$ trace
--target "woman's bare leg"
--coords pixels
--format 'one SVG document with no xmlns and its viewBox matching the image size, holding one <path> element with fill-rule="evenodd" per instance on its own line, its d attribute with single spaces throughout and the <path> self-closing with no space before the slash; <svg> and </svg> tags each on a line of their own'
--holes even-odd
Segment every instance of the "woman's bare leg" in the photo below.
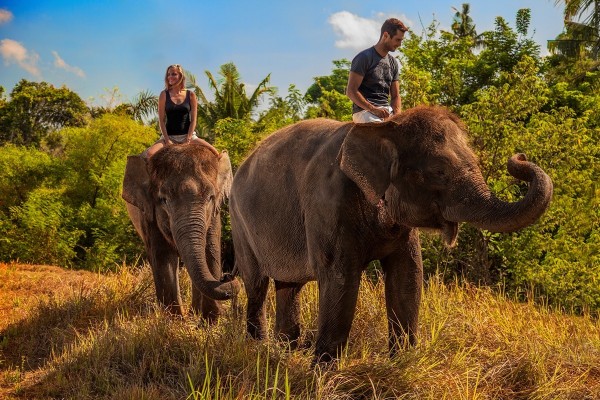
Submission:
<svg viewBox="0 0 600 400">
<path fill-rule="evenodd" d="M 153 156 L 156 152 L 165 146 L 164 142 L 165 141 L 161 140 L 156 142 L 147 149 L 142 153 L 142 156 L 148 159 Z"/>
<path fill-rule="evenodd" d="M 205 140 L 197 137 L 196 136 L 193 140 L 202 144 L 208 148 L 218 157 L 220 156 L 220 154 L 218 150 L 215 147 Z"/>
</svg>

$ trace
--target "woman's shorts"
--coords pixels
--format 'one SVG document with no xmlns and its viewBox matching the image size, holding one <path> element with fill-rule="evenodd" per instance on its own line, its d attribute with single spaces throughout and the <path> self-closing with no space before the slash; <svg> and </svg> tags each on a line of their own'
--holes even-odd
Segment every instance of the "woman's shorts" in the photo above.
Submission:
<svg viewBox="0 0 600 400">
<path fill-rule="evenodd" d="M 170 140 L 174 143 L 181 144 L 186 142 L 187 140 L 187 134 L 183 134 L 185 135 L 169 135 Z M 191 140 L 195 140 L 198 139 L 196 132 L 195 131 L 192 135 Z M 163 141 L 165 137 L 161 135 L 159 141 Z"/>
</svg>

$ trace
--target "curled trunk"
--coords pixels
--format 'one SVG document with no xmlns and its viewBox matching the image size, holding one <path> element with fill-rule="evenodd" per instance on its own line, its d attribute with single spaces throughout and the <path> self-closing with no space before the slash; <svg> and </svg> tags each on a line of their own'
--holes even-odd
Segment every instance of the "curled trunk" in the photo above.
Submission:
<svg viewBox="0 0 600 400">
<path fill-rule="evenodd" d="M 462 198 L 456 206 L 448 207 L 444 212 L 444 217 L 450 221 L 467 222 L 477 227 L 494 232 L 512 232 L 533 224 L 545 211 L 549 205 L 552 196 L 553 186 L 551 179 L 543 170 L 536 165 L 527 161 L 524 154 L 517 154 L 508 159 L 508 172 L 516 178 L 529 183 L 529 190 L 523 199 L 513 203 L 501 201 L 491 193 L 480 174 L 464 186 L 457 188 L 457 192 L 462 192 Z"/>
<path fill-rule="evenodd" d="M 177 224 L 177 230 L 173 231 L 180 255 L 188 271 L 193 285 L 197 287 L 204 295 L 215 300 L 227 300 L 236 296 L 240 289 L 240 285 L 236 280 L 215 278 L 212 274 L 209 269 L 206 257 L 206 234 L 205 223 L 188 217 L 184 224 Z"/>
</svg>

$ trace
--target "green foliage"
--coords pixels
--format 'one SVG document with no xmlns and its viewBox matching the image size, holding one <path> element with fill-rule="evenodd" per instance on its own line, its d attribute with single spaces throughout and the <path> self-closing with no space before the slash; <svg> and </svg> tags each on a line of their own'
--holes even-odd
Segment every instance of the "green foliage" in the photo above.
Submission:
<svg viewBox="0 0 600 400">
<path fill-rule="evenodd" d="M 266 132 L 271 132 L 282 127 L 296 122 L 300 120 L 306 102 L 299 89 L 291 83 L 288 89 L 288 95 L 284 98 L 276 96 L 271 98 L 271 105 L 269 109 L 260 114 L 255 130 Z"/>
<path fill-rule="evenodd" d="M 556 54 L 563 55 L 576 60 L 583 59 L 588 57 L 598 62 L 600 53 L 600 3 L 593 0 L 565 0 L 565 7 L 564 11 L 565 23 L 565 30 L 554 40 L 549 42 L 549 48 Z"/>
<path fill-rule="evenodd" d="M 198 99 L 198 126 L 203 129 L 209 131 L 213 129 L 219 120 L 227 118 L 240 119 L 250 119 L 252 113 L 258 105 L 263 94 L 273 94 L 274 88 L 269 86 L 270 78 L 270 74 L 261 81 L 253 92 L 248 96 L 246 92 L 245 84 L 241 82 L 241 77 L 234 63 L 228 63 L 221 66 L 219 72 L 220 79 L 215 78 L 210 71 L 205 71 L 209 81 L 209 85 L 213 92 L 215 100 L 210 102 L 199 86 L 195 84 L 195 77 L 187 73 L 190 83 L 194 89 Z"/>
<path fill-rule="evenodd" d="M 320 117 L 333 119 L 341 121 L 348 121 L 352 120 L 352 102 L 346 95 L 335 90 L 329 90 L 321 89 L 321 96 L 318 100 L 318 106 L 311 106 L 307 109 L 306 118 L 316 118 Z"/>
<path fill-rule="evenodd" d="M 526 187 L 508 175 L 505 167 L 506 159 L 516 152 L 525 152 L 529 159 L 541 166 L 554 180 L 554 194 L 550 208 L 535 226 L 508 235 L 492 234 L 463 225 L 457 249 L 438 253 L 441 244 L 435 239 L 424 237 L 427 268 L 431 270 L 438 268 L 463 275 L 471 279 L 490 284 L 502 279 L 509 289 L 516 291 L 526 287 L 534 287 L 534 293 L 550 302 L 573 310 L 600 309 L 600 281 L 599 254 L 600 210 L 597 183 L 600 177 L 600 167 L 596 161 L 600 158 L 600 132 L 594 118 L 598 114 L 600 105 L 593 106 L 583 92 L 576 93 L 579 105 L 587 105 L 587 110 L 580 115 L 567 107 L 555 108 L 545 111 L 552 92 L 538 75 L 539 70 L 530 58 L 526 57 L 509 73 L 501 73 L 498 79 L 500 86 L 488 88 L 477 93 L 477 102 L 462 106 L 460 113 L 469 128 L 475 149 L 480 156 L 481 169 L 488 184 L 497 195 L 507 201 L 516 201 L 524 195 Z"/>
<path fill-rule="evenodd" d="M 351 63 L 349 60 L 345 59 L 331 61 L 334 65 L 331 75 L 315 77 L 314 82 L 307 90 L 305 96 L 308 103 L 318 103 L 323 93 L 323 90 L 331 91 L 333 90 L 341 94 L 344 94 L 346 89 Z"/>
<path fill-rule="evenodd" d="M 132 246 L 130 239 L 135 236 L 128 219 L 123 201 L 120 196 L 121 188 L 126 161 L 129 154 L 138 154 L 156 139 L 157 133 L 153 128 L 141 125 L 128 118 L 108 114 L 92 122 L 89 127 L 65 129 L 62 133 L 65 139 L 64 163 L 68 170 L 67 185 L 65 191 L 65 201 L 76 210 L 74 226 L 86 234 L 80 238 L 78 249 L 79 262 L 84 264 L 87 269 L 102 269 L 112 262 L 116 262 L 125 255 L 130 259 L 136 257 L 132 251 L 138 246 Z"/>
<path fill-rule="evenodd" d="M 66 126 L 81 126 L 85 124 L 88 113 L 88 108 L 78 95 L 65 87 L 57 88 L 45 82 L 30 82 L 23 79 L 15 87 L 10 95 L 10 99 L 0 110 L 0 143 L 8 142 L 21 145 L 33 145 L 38 146 L 47 134 Z"/>
<path fill-rule="evenodd" d="M 597 161 L 600 157 L 600 132 L 597 127 L 590 128 L 586 117 L 575 118 L 575 114 L 566 107 L 547 114 L 537 114 L 531 120 L 524 135 L 520 138 L 519 142 L 538 142 L 530 151 L 531 156 L 544 161 L 544 167 L 553 179 L 555 187 L 551 206 L 543 218 L 533 229 L 529 229 L 518 235 L 513 234 L 502 242 L 498 250 L 506 259 L 507 269 L 515 285 L 530 285 L 536 288 L 537 292 L 552 302 L 574 310 L 590 309 L 600 310 L 600 192 L 598 185 L 600 178 L 600 168 Z"/>
<path fill-rule="evenodd" d="M 143 126 L 127 117 L 107 114 L 83 128 L 66 128 L 58 133 L 64 146 L 61 154 L 53 155 L 37 150 L 7 145 L 0 150 L 0 164 L 4 167 L 0 176 L 2 195 L 0 213 L 0 229 L 5 239 L 0 245 L 3 260 L 19 259 L 28 262 L 73 265 L 94 270 L 102 270 L 110 267 L 123 258 L 134 259 L 142 250 L 128 219 L 120 192 L 127 155 L 139 153 L 156 138 L 156 131 L 152 128 Z"/>
<path fill-rule="evenodd" d="M 310 86 L 305 95 L 305 98 L 309 106 L 306 112 L 306 118 L 313 118 L 322 117 L 345 121 L 351 120 L 352 114 L 352 103 L 345 94 L 351 62 L 345 59 L 333 60 L 334 68 L 331 75 L 315 77 L 313 85 Z"/>
<path fill-rule="evenodd" d="M 527 8 L 517 11 L 514 29 L 499 16 L 492 31 L 477 33 L 467 4 L 452 19 L 452 32 L 441 31 L 434 20 L 421 37 L 412 34 L 402 45 L 400 87 L 404 108 L 425 104 L 440 104 L 450 108 L 465 120 L 487 184 L 502 200 L 517 201 L 526 193 L 527 186 L 507 174 L 506 159 L 519 151 L 546 170 L 555 183 L 551 207 L 534 226 L 512 234 L 494 234 L 463 225 L 456 248 L 447 250 L 436 236 L 422 235 L 426 272 L 445 271 L 450 278 L 458 274 L 470 280 L 491 285 L 498 283 L 520 295 L 525 287 L 544 300 L 571 310 L 600 310 L 600 162 L 600 71 L 590 43 L 580 46 L 576 55 L 558 51 L 542 60 L 539 47 L 529 36 L 531 15 Z M 98 270 L 109 268 L 124 257 L 132 259 L 141 252 L 141 246 L 126 215 L 119 191 L 127 155 L 140 152 L 158 136 L 156 127 L 143 126 L 131 120 L 148 118 L 154 106 L 152 94 L 144 92 L 131 104 L 92 110 L 92 122 L 84 127 L 88 112 L 79 97 L 65 88 L 57 89 L 45 83 L 19 82 L 7 101 L 0 86 L 0 141 L 9 143 L 0 148 L 0 259 L 82 266 Z M 325 117 L 340 120 L 351 120 L 351 102 L 345 94 L 350 64 L 349 60 L 335 60 L 330 75 L 316 77 L 304 96 L 291 84 L 286 98 L 276 97 L 267 76 L 249 97 L 234 64 L 222 65 L 218 79 L 206 71 L 215 100 L 209 101 L 188 72 L 188 79 L 199 98 L 199 124 L 205 136 L 219 148 L 228 149 L 234 172 L 257 143 L 270 133 L 301 118 Z M 225 258 L 231 259 L 231 238 L 227 212 L 223 212 L 223 239 Z M 251 118 L 262 94 L 271 95 L 270 107 L 254 122 Z M 566 11 L 573 18 L 589 1 L 567 1 Z M 581 40 L 568 24 L 563 40 Z"/>
<path fill-rule="evenodd" d="M 36 149 L 6 144 L 0 148 L 0 212 L 8 212 L 9 208 L 20 204 L 26 201 L 30 192 L 37 188 L 60 173 L 57 163 L 47 154 Z"/>
<path fill-rule="evenodd" d="M 234 173 L 245 158 L 253 149 L 259 141 L 265 137 L 268 133 L 264 132 L 255 132 L 254 125 L 251 121 L 228 118 L 218 121 L 214 129 L 216 138 L 215 145 L 218 148 L 227 149 L 232 165 Z"/>
<path fill-rule="evenodd" d="M 519 34 L 510 28 L 504 19 L 497 17 L 495 30 L 476 35 L 459 35 L 446 32 L 438 33 L 438 23 L 434 20 L 422 36 L 411 35 L 402 45 L 400 84 L 401 96 L 405 108 L 423 104 L 441 104 L 456 110 L 461 106 L 476 101 L 475 94 L 478 90 L 501 84 L 499 77 L 504 72 L 511 72 L 524 57 L 530 57 L 536 65 L 540 64 L 539 57 L 539 47 L 532 39 L 525 37 L 528 25 L 528 9 L 519 11 L 517 19 Z M 473 51 L 478 47 L 484 48 L 479 52 Z"/>
<path fill-rule="evenodd" d="M 475 42 L 472 37 L 459 38 L 443 33 L 438 41 L 436 38 L 437 34 L 437 25 L 434 21 L 428 28 L 424 38 L 412 35 L 403 43 L 401 60 L 402 66 L 400 74 L 400 91 L 404 108 L 409 108 L 421 104 L 441 104 L 451 107 L 463 104 L 471 98 L 475 89 L 471 83 L 477 80 L 474 78 L 476 58 L 472 51 Z"/>
<path fill-rule="evenodd" d="M 64 264 L 65 260 L 71 260 L 75 254 L 74 248 L 81 234 L 78 229 L 66 229 L 72 220 L 72 210 L 64 205 L 61 198 L 61 189 L 37 188 L 29 193 L 27 200 L 18 206 L 10 207 L 8 214 L 0 214 L 0 226 L 4 239 L 0 244 L 0 248 L 4 260 L 18 259 L 32 263 L 43 264 Z"/>
</svg>

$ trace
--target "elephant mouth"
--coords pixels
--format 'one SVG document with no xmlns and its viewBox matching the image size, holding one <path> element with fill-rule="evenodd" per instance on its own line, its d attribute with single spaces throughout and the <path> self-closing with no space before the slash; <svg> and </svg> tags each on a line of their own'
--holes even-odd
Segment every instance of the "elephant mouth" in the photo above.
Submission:
<svg viewBox="0 0 600 400">
<path fill-rule="evenodd" d="M 449 247 L 453 247 L 456 245 L 458 233 L 458 222 L 444 221 L 442 224 L 442 237 L 445 243 Z"/>
<path fill-rule="evenodd" d="M 446 220 L 443 216 L 439 204 L 434 202 L 435 215 L 438 215 L 437 227 L 441 232 L 444 243 L 449 247 L 453 247 L 456 245 L 458 234 L 458 222 Z"/>
</svg>

